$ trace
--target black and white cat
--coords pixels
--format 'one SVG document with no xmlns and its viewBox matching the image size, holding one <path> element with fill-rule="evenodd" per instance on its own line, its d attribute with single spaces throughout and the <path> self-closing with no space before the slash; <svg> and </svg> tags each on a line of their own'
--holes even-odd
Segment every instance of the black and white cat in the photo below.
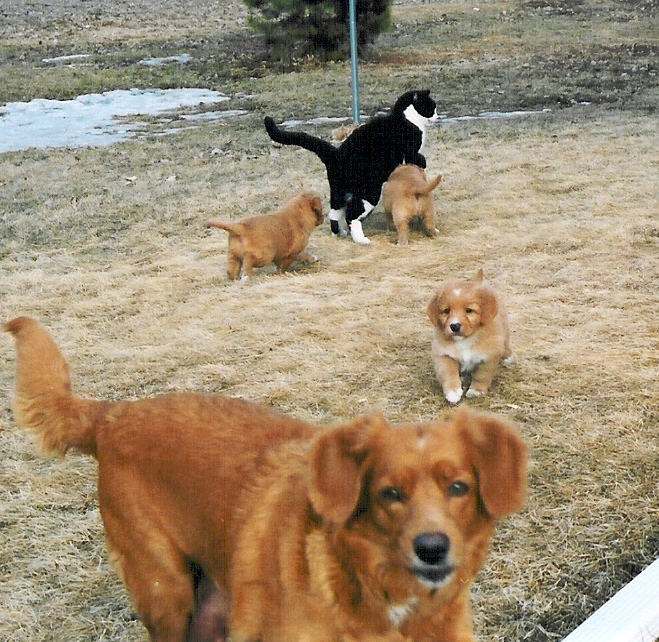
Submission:
<svg viewBox="0 0 659 642">
<path fill-rule="evenodd" d="M 436 118 L 436 102 L 430 97 L 429 90 L 407 91 L 398 98 L 389 114 L 375 117 L 357 129 L 338 147 L 317 137 L 301 132 L 290 132 L 279 128 L 271 117 L 265 117 L 264 124 L 269 136 L 276 142 L 287 145 L 297 145 L 315 153 L 325 163 L 330 189 L 330 209 L 329 216 L 332 232 L 343 235 L 349 230 L 355 242 L 365 244 L 371 242 L 363 235 L 362 222 L 374 208 L 380 197 L 382 185 L 396 166 L 402 163 L 410 163 L 426 168 L 426 159 L 420 152 L 425 141 L 427 125 Z"/>
</svg>

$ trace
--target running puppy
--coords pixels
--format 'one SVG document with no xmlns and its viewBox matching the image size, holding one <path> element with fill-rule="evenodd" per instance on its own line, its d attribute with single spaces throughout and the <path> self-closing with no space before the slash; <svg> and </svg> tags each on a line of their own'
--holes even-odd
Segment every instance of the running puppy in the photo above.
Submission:
<svg viewBox="0 0 659 642">
<path fill-rule="evenodd" d="M 273 262 L 277 267 L 279 273 L 283 273 L 290 264 L 297 259 L 312 263 L 317 259 L 304 251 L 314 228 L 323 222 L 322 204 L 320 197 L 312 193 L 301 193 L 291 198 L 278 210 L 270 214 L 247 218 L 237 222 L 210 220 L 205 223 L 206 227 L 217 227 L 229 232 L 227 267 L 228 278 L 234 280 L 240 277 L 245 278 L 252 276 L 253 267 L 262 267 Z"/>
<path fill-rule="evenodd" d="M 526 471 L 525 447 L 513 427 L 498 417 L 462 409 L 451 421 L 390 425 L 378 412 L 324 429 L 245 401 L 219 396 L 177 393 L 133 401 L 94 401 L 73 395 L 66 362 L 49 334 L 36 320 L 21 316 L 3 326 L 16 338 L 17 363 L 14 410 L 17 423 L 39 431 L 44 449 L 62 454 L 73 447 L 98 459 L 98 499 L 108 547 L 153 642 L 209 641 L 258 642 L 473 642 L 468 588 L 487 555 L 488 542 L 498 519 L 520 508 L 525 493 Z"/>
<path fill-rule="evenodd" d="M 436 228 L 434 207 L 430 194 L 443 178 L 440 173 L 431 181 L 427 181 L 425 170 L 413 164 L 405 164 L 397 167 L 391 174 L 382 189 L 382 204 L 389 223 L 393 222 L 396 228 L 398 237 L 398 245 L 407 245 L 409 240 L 409 221 L 416 216 L 420 217 L 425 233 L 432 238 L 439 232 Z"/>
<path fill-rule="evenodd" d="M 277 126 L 271 117 L 265 117 L 264 124 L 269 137 L 280 144 L 300 146 L 316 154 L 326 167 L 330 190 L 330 208 L 329 216 L 332 233 L 345 235 L 349 230 L 354 241 L 363 244 L 371 242 L 363 233 L 362 222 L 371 212 L 379 200 L 382 186 L 396 166 L 402 163 L 413 163 L 425 169 L 426 161 L 421 152 L 426 138 L 426 128 L 436 117 L 436 104 L 426 89 L 405 92 L 398 98 L 389 114 L 375 117 L 356 129 L 337 147 L 326 141 L 306 133 L 287 131 Z"/>
<path fill-rule="evenodd" d="M 432 355 L 436 375 L 447 401 L 457 403 L 463 395 L 461 374 L 471 375 L 471 384 L 465 396 L 474 397 L 487 393 L 499 363 L 511 357 L 510 339 L 507 315 L 501 299 L 494 289 L 483 282 L 483 272 L 481 268 L 471 280 L 454 280 L 444 283 L 428 304 L 427 313 L 430 320 L 437 330 L 432 341 Z"/>
</svg>

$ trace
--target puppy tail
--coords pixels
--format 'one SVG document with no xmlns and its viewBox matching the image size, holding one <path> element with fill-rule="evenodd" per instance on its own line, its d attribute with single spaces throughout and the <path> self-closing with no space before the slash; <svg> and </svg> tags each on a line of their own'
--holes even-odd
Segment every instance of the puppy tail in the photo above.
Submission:
<svg viewBox="0 0 659 642">
<path fill-rule="evenodd" d="M 443 177 L 443 174 L 438 174 L 435 178 L 428 182 L 424 188 L 415 193 L 416 197 L 426 196 L 439 185 Z"/>
<path fill-rule="evenodd" d="M 205 222 L 205 227 L 214 227 L 222 229 L 228 232 L 236 234 L 240 232 L 239 223 L 234 223 L 218 220 L 213 219 Z"/>
<path fill-rule="evenodd" d="M 29 317 L 18 317 L 4 324 L 3 329 L 13 335 L 16 341 L 17 358 L 13 409 L 17 424 L 40 433 L 42 449 L 46 452 L 55 452 L 63 456 L 69 448 L 75 448 L 86 454 L 96 456 L 96 428 L 103 412 L 108 406 L 107 402 L 80 399 L 72 394 L 67 364 L 51 336 L 39 322 Z"/>
</svg>

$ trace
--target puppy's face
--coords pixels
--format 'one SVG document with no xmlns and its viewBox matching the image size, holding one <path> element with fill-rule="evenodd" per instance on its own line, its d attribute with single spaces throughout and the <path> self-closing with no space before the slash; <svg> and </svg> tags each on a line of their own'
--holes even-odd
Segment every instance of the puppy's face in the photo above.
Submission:
<svg viewBox="0 0 659 642">
<path fill-rule="evenodd" d="M 438 329 L 447 340 L 459 341 L 470 336 L 492 320 L 497 315 L 497 302 L 494 293 L 479 280 L 468 280 L 464 281 L 452 281 L 444 284 L 430 302 L 427 309 L 427 313 L 430 320 Z"/>
<path fill-rule="evenodd" d="M 492 525 L 496 519 L 518 508 L 523 498 L 525 485 L 525 463 L 524 446 L 511 427 L 495 417 L 462 410 L 451 424 L 414 424 L 390 426 L 378 414 L 329 433 L 318 440 L 312 459 L 314 481 L 318 481 L 310 496 L 316 510 L 329 520 L 343 525 L 346 540 L 353 548 L 356 566 L 365 568 L 371 576 L 379 578 L 387 590 L 410 595 L 424 595 L 429 588 L 433 594 L 455 591 L 473 576 L 482 563 Z"/>
</svg>

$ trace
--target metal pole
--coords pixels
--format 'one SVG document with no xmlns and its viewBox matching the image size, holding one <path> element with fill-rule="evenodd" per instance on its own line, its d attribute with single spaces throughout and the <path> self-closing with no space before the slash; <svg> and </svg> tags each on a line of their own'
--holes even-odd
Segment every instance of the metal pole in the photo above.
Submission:
<svg viewBox="0 0 659 642">
<path fill-rule="evenodd" d="M 351 67 L 352 97 L 352 101 L 353 119 L 354 123 L 359 124 L 360 120 L 359 107 L 358 69 L 357 64 L 357 48 L 356 25 L 356 7 L 355 9 L 356 0 L 349 0 L 349 14 L 350 36 Z"/>
</svg>

